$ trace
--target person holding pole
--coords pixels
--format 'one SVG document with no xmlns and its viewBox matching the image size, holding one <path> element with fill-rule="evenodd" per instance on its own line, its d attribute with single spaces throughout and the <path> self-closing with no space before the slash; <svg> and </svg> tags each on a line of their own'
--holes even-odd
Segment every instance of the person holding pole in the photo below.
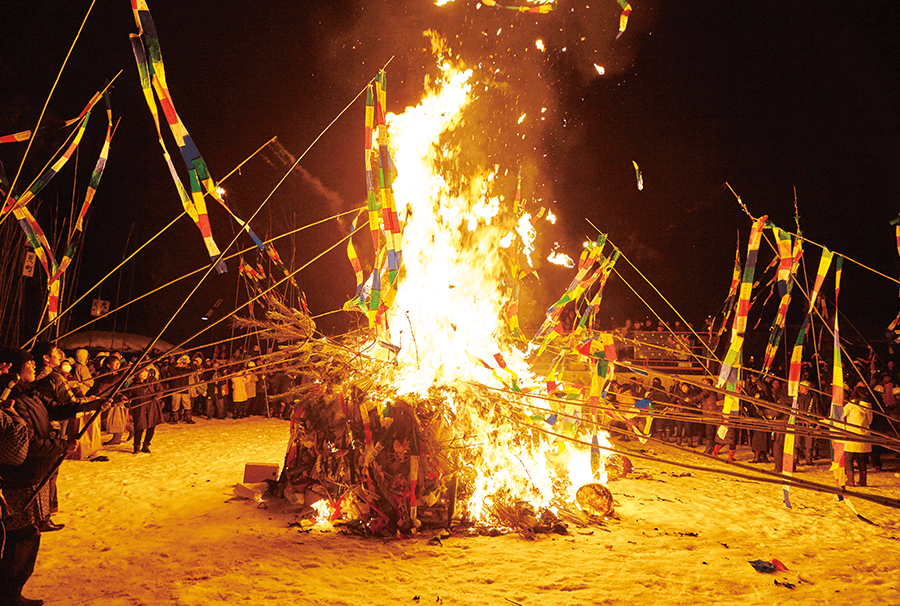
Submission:
<svg viewBox="0 0 900 606">
<path fill-rule="evenodd" d="M 0 347 L 0 365 L 9 364 L 8 372 L 0 379 L 0 383 L 9 387 L 8 400 L 13 401 L 15 413 L 24 421 L 29 436 L 27 453 L 22 463 L 6 462 L 0 465 L 0 478 L 7 509 L 3 521 L 7 537 L 0 572 L 0 597 L 13 604 L 24 605 L 42 604 L 41 600 L 29 600 L 21 596 L 22 589 L 33 571 L 40 544 L 40 525 L 49 515 L 50 488 L 47 483 L 48 475 L 57 466 L 67 449 L 67 441 L 59 437 L 52 428 L 51 421 L 72 418 L 85 406 L 79 402 L 47 405 L 33 386 L 36 377 L 34 359 L 28 351 L 13 347 Z M 63 525 L 54 525 L 50 530 L 58 530 Z M 88 405 L 99 407 L 100 402 L 93 402 Z"/>
</svg>

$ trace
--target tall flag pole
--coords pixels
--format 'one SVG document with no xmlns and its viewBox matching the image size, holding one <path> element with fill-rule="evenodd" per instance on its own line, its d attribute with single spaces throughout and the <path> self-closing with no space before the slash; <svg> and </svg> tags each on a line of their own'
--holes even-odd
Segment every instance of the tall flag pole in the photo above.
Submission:
<svg viewBox="0 0 900 606">
<path fill-rule="evenodd" d="M 750 304 L 750 297 L 752 289 L 762 232 L 767 220 L 767 216 L 763 215 L 755 221 L 750 233 L 747 257 L 741 281 L 732 331 L 732 340 L 728 351 L 722 364 L 718 381 L 718 388 L 736 380 L 737 371 L 740 366 Z"/>
<path fill-rule="evenodd" d="M 831 409 L 830 418 L 834 426 L 843 421 L 844 413 L 844 382 L 838 321 L 838 298 L 840 290 L 840 284 L 843 258 L 839 256 L 836 261 L 835 290 L 834 337 L 833 346 L 833 364 Z M 831 469 L 837 485 L 843 488 L 846 484 L 846 476 L 843 457 L 843 440 L 832 440 L 833 453 Z"/>
<path fill-rule="evenodd" d="M 108 94 L 96 93 L 85 107 L 79 118 L 68 121 L 67 125 L 81 120 L 72 140 L 60 157 L 47 168 L 21 196 L 10 196 L 3 213 L 12 212 L 26 236 L 47 276 L 48 299 L 46 309 L 47 317 L 50 322 L 54 321 L 58 314 L 62 274 L 70 264 L 79 244 L 83 233 L 85 217 L 92 201 L 107 161 L 110 144 L 114 131 Z M 93 173 L 72 234 L 69 238 L 62 259 L 58 263 L 44 232 L 27 206 L 62 169 L 78 148 L 85 132 L 92 108 L 101 98 L 105 98 L 107 107 L 108 124 L 106 137 Z M 3 175 L 0 175 L 0 182 L 4 187 L 8 187 Z M 11 140 L 16 140 L 17 135 L 10 135 Z"/>
<path fill-rule="evenodd" d="M 391 306 L 396 292 L 402 260 L 401 240 L 402 232 L 393 191 L 394 168 L 389 149 L 390 139 L 386 122 L 386 73 L 382 70 L 368 87 L 365 114 L 365 143 L 364 152 L 366 177 L 368 218 L 375 256 L 372 272 L 364 283 L 360 282 L 361 268 L 355 249 L 348 245 L 348 255 L 357 277 L 357 289 L 354 297 L 344 304 L 344 309 L 361 311 L 367 315 L 370 329 L 381 323 L 385 311 Z"/>
<path fill-rule="evenodd" d="M 750 297 L 752 289 L 762 232 L 767 220 L 767 216 L 761 216 L 754 224 L 751 230 L 748 245 L 747 259 L 741 279 L 739 294 L 736 304 L 737 311 L 732 329 L 732 340 L 718 377 L 719 387 L 725 386 L 729 394 L 725 398 L 723 405 L 723 415 L 726 420 L 717 430 L 717 435 L 724 440 L 728 431 L 728 418 L 739 414 L 740 408 L 740 400 L 735 395 L 740 377 L 743 355 L 743 347 L 750 304 Z M 739 262 L 736 256 L 735 265 L 735 274 L 739 268 Z"/>
<path fill-rule="evenodd" d="M 795 275 L 797 271 L 802 253 L 802 238 L 799 233 L 794 243 L 793 251 L 791 251 L 791 235 L 780 228 L 772 227 L 778 243 L 778 249 L 780 261 L 776 276 L 776 285 L 781 296 L 779 307 L 776 317 L 770 329 L 770 334 L 765 354 L 762 372 L 767 373 L 771 367 L 778 349 L 784 330 Z"/>
<path fill-rule="evenodd" d="M 815 305 L 818 294 L 833 259 L 833 252 L 823 247 L 814 287 L 809 297 L 809 310 L 800 329 L 791 357 L 788 381 L 788 394 L 792 399 L 792 409 L 789 417 L 781 465 L 782 473 L 791 478 L 793 472 L 795 438 L 794 429 L 798 407 L 798 400 L 803 348 L 807 331 Z M 783 485 L 784 504 L 787 508 L 791 508 L 789 485 Z"/>
<path fill-rule="evenodd" d="M 182 121 L 176 111 L 167 84 L 157 31 L 145 0 L 131 0 L 133 13 L 139 32 L 130 36 L 144 96 L 154 121 L 163 155 L 184 209 L 199 228 L 209 255 L 219 273 L 227 272 L 227 267 L 213 238 L 202 187 L 212 196 L 217 196 L 208 168 Z M 159 114 L 161 108 L 188 172 L 189 178 L 190 197 L 175 168 L 162 136 Z"/>
</svg>

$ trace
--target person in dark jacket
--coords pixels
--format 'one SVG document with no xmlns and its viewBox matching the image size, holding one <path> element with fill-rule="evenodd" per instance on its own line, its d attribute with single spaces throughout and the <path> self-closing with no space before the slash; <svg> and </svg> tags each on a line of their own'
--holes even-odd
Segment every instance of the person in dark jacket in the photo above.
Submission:
<svg viewBox="0 0 900 606">
<path fill-rule="evenodd" d="M 162 404 L 159 399 L 156 388 L 159 384 L 151 374 L 151 369 L 145 367 L 138 372 L 136 382 L 130 391 L 130 410 L 133 422 L 134 435 L 133 450 L 134 455 L 140 452 L 150 453 L 149 447 L 155 432 L 155 427 L 163 422 Z"/>
<path fill-rule="evenodd" d="M 49 487 L 46 483 L 39 491 L 39 486 L 66 452 L 67 442 L 56 434 L 51 425 L 51 420 L 60 420 L 74 417 L 83 407 L 78 403 L 47 405 L 32 385 L 35 379 L 35 365 L 31 354 L 19 348 L 1 347 L 0 352 L 0 364 L 10 364 L 9 372 L 0 379 L 2 385 L 13 383 L 9 396 L 15 412 L 25 423 L 29 437 L 27 453 L 23 462 L 18 465 L 6 464 L 0 465 L 0 482 L 8 509 L 3 520 L 6 542 L 0 564 L 0 598 L 10 604 L 33 605 L 42 604 L 41 600 L 30 600 L 21 596 L 22 589 L 33 572 L 40 545 L 41 532 L 38 525 L 49 516 Z"/>
<path fill-rule="evenodd" d="M 98 399 L 94 396 L 76 396 L 70 387 L 67 380 L 59 368 L 65 359 L 64 353 L 55 345 L 46 341 L 39 341 L 32 347 L 31 354 L 34 358 L 36 375 L 33 386 L 47 405 L 83 405 Z M 50 479 L 50 512 L 55 514 L 58 509 L 57 479 L 58 475 L 58 469 Z M 67 420 L 59 420 L 60 437 L 67 437 Z M 55 525 L 48 517 L 45 521 L 43 530 L 52 529 Z"/>
</svg>

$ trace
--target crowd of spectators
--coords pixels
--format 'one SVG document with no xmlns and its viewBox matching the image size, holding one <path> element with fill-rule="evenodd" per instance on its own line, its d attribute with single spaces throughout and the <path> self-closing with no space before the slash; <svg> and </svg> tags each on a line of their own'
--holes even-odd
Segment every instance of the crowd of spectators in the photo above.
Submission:
<svg viewBox="0 0 900 606">
<path fill-rule="evenodd" d="M 195 417 L 213 420 L 258 415 L 288 419 L 293 411 L 292 391 L 296 382 L 305 380 L 283 364 L 258 366 L 257 359 L 247 359 L 239 348 L 229 358 L 207 357 L 201 352 L 187 353 L 146 362 L 126 358 L 119 352 L 76 350 L 72 357 L 50 342 L 38 342 L 29 350 L 0 346 L 0 383 L 6 388 L 0 396 L 0 467 L 3 541 L 0 547 L 0 604 L 35 605 L 43 602 L 22 597 L 21 591 L 34 569 L 42 532 L 60 531 L 65 525 L 52 522 L 51 515 L 57 511 L 56 479 L 60 463 L 75 452 L 92 431 L 107 435 L 104 444 L 111 447 L 132 441 L 134 455 L 147 454 L 160 423 L 196 425 Z"/>
<path fill-rule="evenodd" d="M 634 416 L 636 402 L 652 411 L 645 416 L 652 419 L 650 434 L 653 438 L 685 448 L 703 447 L 705 454 L 717 455 L 725 447 L 731 462 L 740 448 L 748 448 L 752 453 L 749 464 L 772 464 L 775 472 L 795 472 L 798 468 L 832 461 L 835 447 L 842 448 L 847 486 L 866 486 L 868 471 L 881 472 L 886 449 L 877 436 L 897 439 L 900 426 L 900 388 L 894 362 L 878 363 L 873 353 L 870 358 L 850 364 L 843 383 L 843 408 L 833 411 L 831 374 L 817 373 L 808 364 L 798 386 L 797 407 L 793 410 L 795 443 L 792 457 L 785 457 L 785 436 L 789 433 L 788 420 L 792 414 L 793 398 L 789 396 L 787 384 L 773 375 L 761 376 L 748 371 L 738 390 L 747 398 L 741 398 L 736 411 L 737 419 L 724 415 L 725 391 L 714 388 L 712 378 L 667 377 L 668 388 L 658 376 L 648 386 L 640 376 L 616 380 L 608 387 L 607 400 L 623 412 L 630 411 Z M 628 440 L 643 427 L 639 416 L 614 423 Z M 832 428 L 840 430 L 840 440 L 830 440 Z"/>
</svg>

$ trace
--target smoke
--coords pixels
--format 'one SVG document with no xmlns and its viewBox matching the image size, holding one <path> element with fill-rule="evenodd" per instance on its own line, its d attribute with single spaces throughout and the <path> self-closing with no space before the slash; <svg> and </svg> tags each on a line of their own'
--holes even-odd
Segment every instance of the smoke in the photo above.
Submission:
<svg viewBox="0 0 900 606">
<path fill-rule="evenodd" d="M 329 210 L 332 216 L 339 214 L 348 207 L 340 194 L 326 186 L 320 179 L 298 164 L 295 156 L 286 149 L 277 138 L 270 144 L 270 148 L 281 167 L 294 167 L 292 173 L 299 175 L 303 183 L 309 186 L 313 191 L 327 201 Z M 340 217 L 338 222 L 344 234 L 348 233 L 347 223 L 344 217 Z M 265 161 L 275 168 L 275 165 L 268 156 L 264 155 Z"/>
</svg>

